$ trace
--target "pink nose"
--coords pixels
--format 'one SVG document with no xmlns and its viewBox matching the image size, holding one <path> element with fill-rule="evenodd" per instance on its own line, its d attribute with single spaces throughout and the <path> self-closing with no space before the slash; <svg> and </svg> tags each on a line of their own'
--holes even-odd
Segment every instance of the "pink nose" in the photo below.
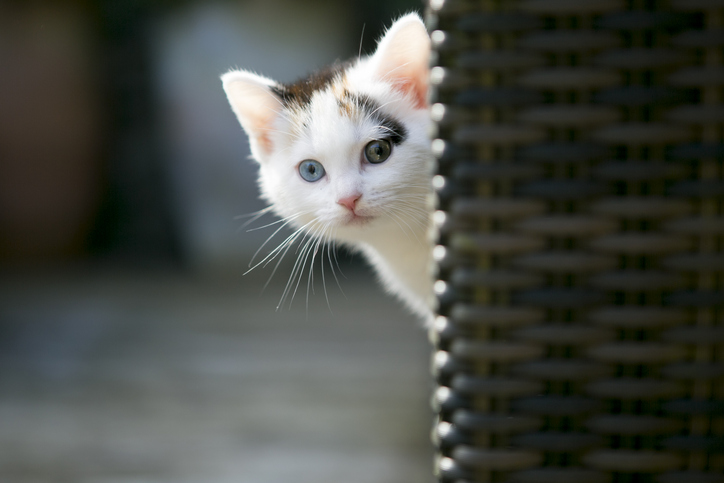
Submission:
<svg viewBox="0 0 724 483">
<path fill-rule="evenodd" d="M 345 207 L 351 211 L 354 211 L 356 206 L 357 201 L 360 199 L 361 195 L 357 193 L 343 198 L 338 199 L 337 203 Z"/>
</svg>

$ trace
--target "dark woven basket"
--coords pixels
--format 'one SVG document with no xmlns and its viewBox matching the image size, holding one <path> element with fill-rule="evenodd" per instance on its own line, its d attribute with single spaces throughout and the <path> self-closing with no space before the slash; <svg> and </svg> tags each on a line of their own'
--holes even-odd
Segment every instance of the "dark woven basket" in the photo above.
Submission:
<svg viewBox="0 0 724 483">
<path fill-rule="evenodd" d="M 434 330 L 437 422 L 434 434 L 439 448 L 438 474 L 442 482 L 613 482 L 724 482 L 724 164 L 724 0 L 431 0 L 428 19 L 435 50 L 431 74 L 434 92 L 432 113 L 437 125 L 433 146 L 438 160 L 440 246 L 436 248 L 440 313 Z"/>
</svg>

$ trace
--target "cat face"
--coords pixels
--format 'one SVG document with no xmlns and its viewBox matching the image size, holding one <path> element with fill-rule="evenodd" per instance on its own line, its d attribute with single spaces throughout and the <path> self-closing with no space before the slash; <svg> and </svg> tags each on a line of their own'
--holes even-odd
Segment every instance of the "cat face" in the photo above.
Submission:
<svg viewBox="0 0 724 483">
<path fill-rule="evenodd" d="M 429 41 L 425 28 L 417 16 L 409 15 L 397 21 L 380 42 L 374 55 L 351 63 L 334 66 L 291 85 L 284 85 L 244 71 L 233 71 L 221 77 L 231 106 L 249 137 L 253 155 L 260 165 L 260 185 L 263 196 L 271 203 L 278 214 L 314 236 L 344 241 L 364 240 L 381 232 L 396 231 L 402 236 L 424 225 L 430 189 L 430 165 L 427 104 Z"/>
</svg>

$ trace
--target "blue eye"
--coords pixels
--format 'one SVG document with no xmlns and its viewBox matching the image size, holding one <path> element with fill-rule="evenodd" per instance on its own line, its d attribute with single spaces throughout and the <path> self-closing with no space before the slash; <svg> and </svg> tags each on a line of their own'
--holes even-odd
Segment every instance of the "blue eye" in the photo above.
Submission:
<svg viewBox="0 0 724 483">
<path fill-rule="evenodd" d="M 325 175 L 325 171 L 323 165 L 319 162 L 315 160 L 309 159 L 301 162 L 298 167 L 301 177 L 305 180 L 309 182 L 315 182 L 321 179 Z"/>
</svg>

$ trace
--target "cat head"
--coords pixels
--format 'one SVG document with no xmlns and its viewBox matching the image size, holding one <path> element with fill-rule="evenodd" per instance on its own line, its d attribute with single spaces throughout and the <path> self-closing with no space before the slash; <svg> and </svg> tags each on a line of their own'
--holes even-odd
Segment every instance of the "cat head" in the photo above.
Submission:
<svg viewBox="0 0 724 483">
<path fill-rule="evenodd" d="M 260 165 L 260 185 L 263 196 L 272 203 L 277 214 L 317 235 L 356 239 L 362 226 L 396 226 L 400 229 L 411 227 L 404 214 L 423 217 L 422 201 L 429 193 L 430 160 L 428 132 L 428 78 L 430 43 L 425 27 L 417 15 L 410 14 L 396 21 L 380 41 L 374 55 L 343 64 L 338 64 L 293 84 L 285 85 L 243 70 L 232 71 L 222 76 L 223 86 L 233 110 L 248 136 L 253 157 Z"/>
</svg>

